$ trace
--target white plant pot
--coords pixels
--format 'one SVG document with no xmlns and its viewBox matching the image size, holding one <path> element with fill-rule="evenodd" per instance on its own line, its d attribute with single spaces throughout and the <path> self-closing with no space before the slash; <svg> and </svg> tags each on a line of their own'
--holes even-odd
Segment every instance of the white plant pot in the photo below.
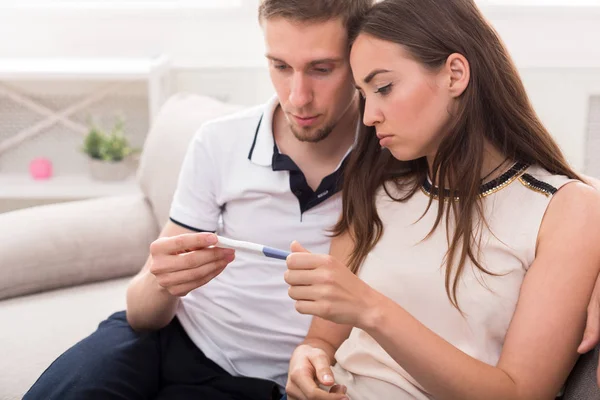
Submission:
<svg viewBox="0 0 600 400">
<path fill-rule="evenodd" d="M 93 179 L 100 181 L 118 181 L 126 179 L 132 172 L 131 163 L 125 161 L 113 162 L 104 161 L 95 159 L 91 159 L 89 164 L 90 166 L 90 172 Z"/>
</svg>

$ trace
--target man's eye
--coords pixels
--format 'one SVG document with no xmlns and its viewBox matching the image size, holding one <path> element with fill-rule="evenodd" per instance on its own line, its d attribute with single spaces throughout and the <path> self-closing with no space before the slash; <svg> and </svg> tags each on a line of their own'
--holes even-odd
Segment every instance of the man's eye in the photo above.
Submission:
<svg viewBox="0 0 600 400">
<path fill-rule="evenodd" d="M 279 64 L 278 66 L 277 64 L 273 66 L 275 67 L 273 68 L 280 70 L 284 70 L 288 68 L 288 66 L 286 65 Z"/>
</svg>

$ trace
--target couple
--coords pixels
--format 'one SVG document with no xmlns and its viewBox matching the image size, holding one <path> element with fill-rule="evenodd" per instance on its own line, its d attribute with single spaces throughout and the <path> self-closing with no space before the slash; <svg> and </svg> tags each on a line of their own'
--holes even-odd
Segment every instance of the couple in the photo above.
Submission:
<svg viewBox="0 0 600 400">
<path fill-rule="evenodd" d="M 471 0 L 385 0 L 374 5 L 371 0 L 263 0 L 259 10 L 276 97 L 263 106 L 204 124 L 189 146 L 171 208 L 171 220 L 151 247 L 149 260 L 127 289 L 127 310 L 101 323 L 97 331 L 64 353 L 36 382 L 24 399 L 279 399 L 284 389 L 289 399 L 552 399 L 558 394 L 577 357 L 589 305 L 600 266 L 600 196 L 572 170 L 529 104 L 523 85 L 502 43 Z M 282 248 L 292 243 L 293 254 L 284 262 L 214 247 L 216 230 L 224 236 Z M 593 338 L 580 347 L 581 352 L 595 343 Z"/>
</svg>

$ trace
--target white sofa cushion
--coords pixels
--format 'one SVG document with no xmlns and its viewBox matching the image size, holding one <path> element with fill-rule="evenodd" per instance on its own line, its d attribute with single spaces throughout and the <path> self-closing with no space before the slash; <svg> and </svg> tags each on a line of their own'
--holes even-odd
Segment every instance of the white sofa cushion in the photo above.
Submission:
<svg viewBox="0 0 600 400">
<path fill-rule="evenodd" d="M 150 243 L 157 238 L 158 232 L 149 204 L 141 195 L 105 198 L 49 205 L 0 214 L 0 275 L 0 299 L 85 283 L 133 275 L 141 269 L 148 256 Z"/>
</svg>

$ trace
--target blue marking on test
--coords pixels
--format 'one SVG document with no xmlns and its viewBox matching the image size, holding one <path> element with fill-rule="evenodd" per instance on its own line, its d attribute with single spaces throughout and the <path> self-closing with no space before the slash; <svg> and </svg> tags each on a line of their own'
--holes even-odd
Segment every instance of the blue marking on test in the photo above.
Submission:
<svg viewBox="0 0 600 400">
<path fill-rule="evenodd" d="M 290 252 L 277 249 L 265 246 L 264 246 L 263 250 L 263 254 L 267 257 L 283 260 L 286 260 L 287 256 L 292 253 L 290 253 Z"/>
</svg>

